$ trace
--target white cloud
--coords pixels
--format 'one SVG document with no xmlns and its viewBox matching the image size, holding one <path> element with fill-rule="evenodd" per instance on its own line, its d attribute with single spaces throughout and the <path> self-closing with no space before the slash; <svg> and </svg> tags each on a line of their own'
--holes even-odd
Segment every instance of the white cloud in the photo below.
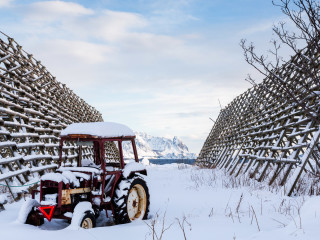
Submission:
<svg viewBox="0 0 320 240">
<path fill-rule="evenodd" d="M 153 21 L 158 24 L 165 25 L 179 25 L 179 24 L 187 22 L 191 20 L 192 21 L 197 21 L 200 19 L 198 18 L 193 16 L 193 15 L 185 13 L 184 11 L 171 8 L 170 9 L 162 10 L 157 10 L 153 12 L 155 14 L 152 18 Z"/>
<path fill-rule="evenodd" d="M 99 36 L 100 34 L 104 39 L 112 42 L 127 37 L 129 33 L 133 32 L 136 30 L 142 29 L 148 25 L 148 21 L 139 14 L 106 10 L 105 9 L 102 16 L 98 18 L 93 20 L 94 21 L 89 23 L 96 26 L 95 30 L 95 34 Z"/>
<path fill-rule="evenodd" d="M 149 89 L 149 98 L 147 93 L 138 93 L 129 99 L 123 99 L 112 96 L 109 101 L 97 101 L 94 105 L 104 113 L 104 118 L 113 121 L 120 121 L 134 127 L 136 130 L 149 132 L 151 134 L 160 136 L 164 134 L 181 136 L 183 140 L 187 142 L 191 150 L 197 152 L 205 139 L 213 124 L 209 117 L 215 119 L 220 109 L 218 98 L 224 104 L 228 103 L 236 96 L 242 93 L 249 85 L 238 88 L 229 85 L 222 88 L 217 88 L 210 84 L 203 83 L 201 79 L 182 82 L 179 85 L 179 80 L 169 79 L 168 83 L 173 82 L 175 83 L 167 86 L 150 88 L 138 85 L 144 89 Z M 122 97 L 127 94 L 126 88 L 122 91 Z"/>
<path fill-rule="evenodd" d="M 141 29 L 148 25 L 148 21 L 139 14 L 123 12 L 107 10 L 100 11 L 96 12 L 95 11 L 95 15 L 84 18 L 78 19 L 65 23 L 65 27 L 72 33 L 76 35 L 79 35 L 85 38 L 94 38 L 100 40 L 106 41 L 112 43 L 116 42 L 127 37 L 129 33 L 131 33 Z"/>
<path fill-rule="evenodd" d="M 73 41 L 58 39 L 60 40 L 50 40 L 42 42 L 42 51 L 54 58 L 68 59 L 69 61 L 76 60 L 81 61 L 86 64 L 97 64 L 108 61 L 107 55 L 111 53 L 112 49 L 104 45 L 91 43 L 83 41 Z"/>
<path fill-rule="evenodd" d="M 90 15 L 94 13 L 94 11 L 83 6 L 79 4 L 71 2 L 57 1 L 45 1 L 41 2 L 36 2 L 29 5 L 26 10 L 27 13 L 25 17 L 29 20 L 40 21 L 54 21 L 54 20 L 58 21 L 64 18 L 68 18 L 73 17 L 85 15 Z"/>
<path fill-rule="evenodd" d="M 182 23 L 185 23 L 189 21 L 195 21 L 199 20 L 199 18 L 194 16 L 187 10 L 188 8 L 194 0 L 177 0 L 173 1 L 169 0 L 155 0 L 157 1 L 153 1 L 152 5 L 154 10 L 153 11 L 152 21 L 160 27 L 162 27 L 160 26 L 170 27 L 170 25 L 178 25 Z"/>
<path fill-rule="evenodd" d="M 181 136 L 195 152 L 199 151 L 213 124 L 209 117 L 215 118 L 220 110 L 218 98 L 225 107 L 235 96 L 246 90 L 249 85 L 243 80 L 250 68 L 243 60 L 241 49 L 238 45 L 242 31 L 238 26 L 223 29 L 209 28 L 204 32 L 194 29 L 190 31 L 184 30 L 180 36 L 178 32 L 162 31 L 171 20 L 175 25 L 182 21 L 196 21 L 180 8 L 176 12 L 168 10 L 175 1 L 166 1 L 169 6 L 161 8 L 157 14 L 142 14 L 102 9 L 91 9 L 72 2 L 53 1 L 33 3 L 26 6 L 20 6 L 19 12 L 20 20 L 6 24 L 12 35 L 27 51 L 34 54 L 58 80 L 65 83 L 79 95 L 102 112 L 105 120 L 121 122 L 139 131 L 145 131 L 158 136 L 167 134 Z M 187 5 L 188 1 L 177 1 L 180 7 Z M 172 18 L 166 19 L 171 14 Z M 159 0 L 158 5 L 163 3 Z"/>
<path fill-rule="evenodd" d="M 2 7 L 6 7 L 10 6 L 11 2 L 13 2 L 13 0 L 0 0 L 0 9 Z"/>
<path fill-rule="evenodd" d="M 193 46 L 186 44 L 189 40 L 196 40 L 200 38 L 193 35 L 173 36 L 150 32 L 149 27 L 155 24 L 151 20 L 139 14 L 118 11 L 104 10 L 95 11 L 85 8 L 79 4 L 57 1 L 53 2 L 40 2 L 34 3 L 27 7 L 27 11 L 22 13 L 22 17 L 29 28 L 21 31 L 28 31 L 29 36 L 36 34 L 39 36 L 43 34 L 41 38 L 56 39 L 66 39 L 70 40 L 75 39 L 90 42 L 97 41 L 114 49 L 118 49 L 119 54 L 127 55 L 126 59 L 131 59 L 131 61 L 136 61 L 130 56 L 139 57 L 142 61 L 149 62 L 153 62 L 161 57 L 165 62 L 165 58 L 176 59 L 180 61 L 195 62 L 205 62 L 204 57 L 207 49 L 198 49 Z M 117 55 L 114 60 L 117 61 Z"/>
<path fill-rule="evenodd" d="M 271 31 L 274 23 L 274 19 L 272 19 L 265 21 L 256 23 L 256 24 L 250 26 L 242 31 L 241 34 L 246 35 L 256 34 L 259 33 L 268 31 L 269 32 Z"/>
</svg>

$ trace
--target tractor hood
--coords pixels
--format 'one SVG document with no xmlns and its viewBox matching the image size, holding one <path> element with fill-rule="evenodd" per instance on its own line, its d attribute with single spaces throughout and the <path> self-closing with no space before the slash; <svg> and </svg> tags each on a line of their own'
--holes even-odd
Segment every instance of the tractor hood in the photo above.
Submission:
<svg viewBox="0 0 320 240">
<path fill-rule="evenodd" d="M 43 181 L 49 180 L 50 181 L 59 182 L 63 182 L 64 184 L 68 184 L 74 187 L 80 187 L 80 182 L 84 180 L 89 180 L 91 177 L 91 175 L 86 173 L 73 171 L 67 170 L 58 171 L 60 172 L 52 173 L 48 173 L 42 176 L 41 179 Z"/>
</svg>

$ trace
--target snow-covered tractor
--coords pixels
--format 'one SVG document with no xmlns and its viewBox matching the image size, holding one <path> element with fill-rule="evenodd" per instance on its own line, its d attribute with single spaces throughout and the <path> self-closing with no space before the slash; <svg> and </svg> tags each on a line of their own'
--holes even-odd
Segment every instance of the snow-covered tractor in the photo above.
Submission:
<svg viewBox="0 0 320 240">
<path fill-rule="evenodd" d="M 45 174 L 41 177 L 40 186 L 40 190 L 34 190 L 32 193 L 32 198 L 25 202 L 20 212 L 20 217 L 25 223 L 38 226 L 44 223 L 44 217 L 49 221 L 53 218 L 64 219 L 69 220 L 72 225 L 84 228 L 92 228 L 96 226 L 96 219 L 103 209 L 108 217 L 108 210 L 112 212 L 113 217 L 115 224 L 128 223 L 137 219 L 146 219 L 149 211 L 149 193 L 145 178 L 147 174 L 145 167 L 139 163 L 135 142 L 135 135 L 132 130 L 122 124 L 103 122 L 97 123 L 75 123 L 70 125 L 61 132 L 61 138 L 59 148 L 59 166 L 55 172 Z M 132 147 L 134 156 L 134 160 L 124 161 L 123 144 L 127 140 Z M 71 156 L 67 154 L 73 147 L 76 155 Z M 77 156 L 76 164 L 68 160 Z M 36 193 L 40 199 L 39 203 L 35 198 Z"/>
</svg>

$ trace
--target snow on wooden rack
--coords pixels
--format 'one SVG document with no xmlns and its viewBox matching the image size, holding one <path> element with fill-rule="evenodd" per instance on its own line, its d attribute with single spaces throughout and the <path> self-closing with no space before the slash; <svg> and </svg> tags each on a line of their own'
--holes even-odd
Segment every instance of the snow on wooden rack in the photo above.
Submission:
<svg viewBox="0 0 320 240">
<path fill-rule="evenodd" d="M 135 136 L 134 132 L 128 127 L 122 124 L 110 122 L 92 122 L 88 123 L 74 123 L 68 126 L 62 131 L 61 132 L 61 136 L 66 136 L 74 134 L 79 134 L 95 136 L 100 137 L 116 137 L 131 136 Z"/>
<path fill-rule="evenodd" d="M 22 169 L 20 170 L 19 170 L 11 172 L 12 171 L 5 173 L 1 174 L 0 177 L 0 181 L 2 181 L 13 177 L 21 174 L 29 172 L 29 169 Z"/>
</svg>

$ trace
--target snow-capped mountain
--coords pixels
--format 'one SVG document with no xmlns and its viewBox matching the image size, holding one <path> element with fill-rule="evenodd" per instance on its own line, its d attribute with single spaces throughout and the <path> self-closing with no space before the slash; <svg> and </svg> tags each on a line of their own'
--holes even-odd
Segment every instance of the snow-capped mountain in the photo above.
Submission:
<svg viewBox="0 0 320 240">
<path fill-rule="evenodd" d="M 163 137 L 155 137 L 142 132 L 135 132 L 136 136 L 136 144 L 139 158 L 144 158 L 142 157 L 151 158 L 174 159 L 196 159 L 196 154 L 189 152 L 188 148 L 179 138 L 175 136 L 175 137 L 171 139 Z M 133 158 L 133 152 L 131 144 L 125 144 L 123 148 L 124 148 L 124 154 L 125 158 Z"/>
</svg>

